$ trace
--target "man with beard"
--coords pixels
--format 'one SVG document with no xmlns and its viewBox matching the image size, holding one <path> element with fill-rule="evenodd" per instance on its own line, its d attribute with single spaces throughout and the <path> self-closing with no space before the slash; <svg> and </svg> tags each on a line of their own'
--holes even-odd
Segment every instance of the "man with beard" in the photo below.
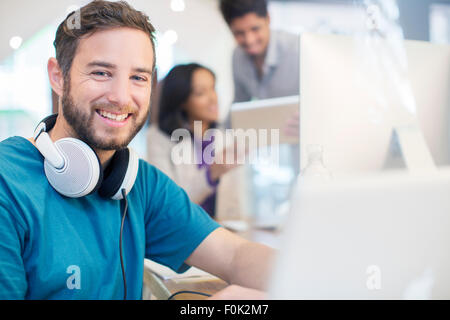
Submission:
<svg viewBox="0 0 450 320">
<path fill-rule="evenodd" d="M 0 299 L 140 299 L 142 292 L 144 258 L 148 258 L 181 272 L 195 266 L 218 276 L 233 285 L 216 294 L 216 298 L 244 297 L 259 298 L 261 292 L 246 288 L 263 289 L 267 278 L 272 250 L 265 246 L 247 241 L 223 229 L 198 206 L 190 202 L 185 192 L 160 171 L 142 160 L 136 160 L 137 173 L 131 187 L 121 189 L 121 197 L 102 196 L 100 191 L 109 187 L 109 177 L 118 169 L 116 156 L 122 153 L 147 120 L 155 62 L 154 29 L 146 15 L 133 9 L 125 2 L 94 1 L 67 17 L 57 30 L 55 41 L 56 57 L 48 60 L 48 73 L 51 86 L 59 97 L 58 115 L 39 125 L 34 138 L 11 137 L 0 144 Z M 63 163 L 62 167 L 55 166 L 55 172 L 63 174 L 69 165 L 77 165 L 82 159 L 61 153 L 60 141 L 74 141 L 92 151 L 104 177 L 98 177 L 99 188 L 83 196 L 67 196 L 54 185 L 47 170 L 48 152 Z M 74 16 L 79 19 L 79 28 L 72 24 Z M 74 183 L 85 173 L 81 173 L 69 182 Z M 79 172 L 89 168 L 78 168 Z"/>
<path fill-rule="evenodd" d="M 299 61 L 299 39 L 297 35 L 270 29 L 270 19 L 266 0 L 220 0 L 220 7 L 221 12 L 238 46 L 233 51 L 233 76 L 235 88 L 235 102 L 249 101 L 253 99 L 264 99 L 294 95 L 298 95 L 299 89 L 299 75 L 298 71 Z"/>
<path fill-rule="evenodd" d="M 270 29 L 270 18 L 266 0 L 220 0 L 220 10 L 237 44 L 232 57 L 232 65 L 234 88 L 234 102 L 242 102 L 254 100 L 299 95 L 299 39 L 297 35 Z M 285 133 L 292 136 L 299 136 L 299 114 L 297 113 L 286 119 Z"/>
</svg>

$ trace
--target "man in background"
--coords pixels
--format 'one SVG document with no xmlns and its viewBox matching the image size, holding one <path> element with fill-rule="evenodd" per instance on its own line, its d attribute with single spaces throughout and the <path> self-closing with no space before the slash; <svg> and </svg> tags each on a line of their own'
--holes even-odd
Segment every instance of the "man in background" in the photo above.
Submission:
<svg viewBox="0 0 450 320">
<path fill-rule="evenodd" d="M 297 35 L 270 29 L 270 16 L 268 12 L 266 0 L 220 0 L 220 10 L 238 45 L 234 50 L 232 60 L 234 88 L 234 102 L 239 102 L 295 95 L 299 95 L 299 39 Z M 298 135 L 298 113 L 286 121 L 286 133 L 292 135 Z"/>
<path fill-rule="evenodd" d="M 299 95 L 299 36 L 282 31 L 270 30 L 270 17 L 266 0 L 220 0 L 220 10 L 237 44 L 232 56 L 232 70 L 234 86 L 234 103 L 272 98 Z M 299 149 L 298 144 L 289 145 L 284 144 L 279 146 L 280 154 L 284 155 L 281 160 L 280 166 L 292 168 L 293 178 L 299 173 Z M 299 137 L 299 111 L 284 119 L 284 123 L 280 129 L 285 136 Z M 266 187 L 255 185 L 252 197 L 256 199 L 265 194 L 274 194 L 277 182 L 273 181 L 269 181 Z M 272 202 L 274 208 L 283 208 L 282 203 L 288 201 L 288 192 L 283 196 L 264 200 Z M 262 163 L 266 162 L 269 170 L 278 170 L 278 167 L 270 164 L 270 159 L 261 159 Z M 256 169 L 250 179 L 255 182 L 260 178 Z M 286 183 L 286 191 L 293 185 L 294 179 Z M 227 125 L 231 127 L 230 117 Z M 260 155 L 267 154 L 263 151 Z"/>
</svg>

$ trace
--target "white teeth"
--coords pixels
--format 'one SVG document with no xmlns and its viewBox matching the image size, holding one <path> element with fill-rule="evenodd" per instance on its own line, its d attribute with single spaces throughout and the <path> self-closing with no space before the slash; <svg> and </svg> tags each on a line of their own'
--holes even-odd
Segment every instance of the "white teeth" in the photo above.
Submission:
<svg viewBox="0 0 450 320">
<path fill-rule="evenodd" d="M 114 121 L 121 122 L 125 120 L 128 116 L 128 114 L 124 114 L 118 115 L 107 112 L 103 110 L 98 110 L 99 114 L 104 117 Z"/>
</svg>

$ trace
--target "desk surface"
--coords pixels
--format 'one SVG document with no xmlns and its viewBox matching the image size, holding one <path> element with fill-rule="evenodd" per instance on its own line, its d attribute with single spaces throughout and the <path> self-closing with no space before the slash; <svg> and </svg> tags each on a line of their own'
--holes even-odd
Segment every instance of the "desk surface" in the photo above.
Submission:
<svg viewBox="0 0 450 320">
<path fill-rule="evenodd" d="M 151 271 L 146 268 L 144 277 L 144 281 L 147 286 L 150 286 L 156 299 L 166 299 L 173 294 L 180 291 L 192 291 L 206 293 L 211 295 L 225 288 L 228 284 L 224 281 L 214 276 L 206 277 L 200 277 L 180 278 L 163 280 L 154 274 L 150 275 Z M 243 232 L 234 232 L 237 234 L 249 240 L 265 244 L 274 248 L 278 248 L 280 235 L 279 231 L 275 230 L 250 229 L 250 230 Z M 202 300 L 207 298 L 207 297 L 195 294 L 183 293 L 174 297 L 175 300 Z"/>
</svg>

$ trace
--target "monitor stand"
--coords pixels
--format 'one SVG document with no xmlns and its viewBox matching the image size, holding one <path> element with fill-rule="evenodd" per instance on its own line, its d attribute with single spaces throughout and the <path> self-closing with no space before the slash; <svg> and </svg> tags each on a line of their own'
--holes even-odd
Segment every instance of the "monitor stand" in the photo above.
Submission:
<svg viewBox="0 0 450 320">
<path fill-rule="evenodd" d="M 391 168 L 406 167 L 410 172 L 427 171 L 432 171 L 436 170 L 436 166 L 430 152 L 421 129 L 417 123 L 400 125 L 394 126 L 391 138 L 390 148 L 386 167 Z"/>
</svg>

